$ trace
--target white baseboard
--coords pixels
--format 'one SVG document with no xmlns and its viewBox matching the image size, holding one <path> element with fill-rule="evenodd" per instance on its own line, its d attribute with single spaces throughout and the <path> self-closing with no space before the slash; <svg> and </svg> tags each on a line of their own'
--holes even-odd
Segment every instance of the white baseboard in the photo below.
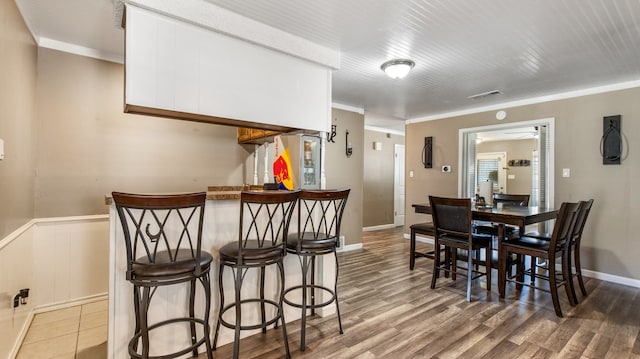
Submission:
<svg viewBox="0 0 640 359">
<path fill-rule="evenodd" d="M 40 313 L 69 308 L 70 307 L 87 304 L 99 301 L 108 299 L 108 293 L 101 293 L 89 296 L 60 302 L 43 305 L 34 308 L 33 312 L 37 314 Z"/>
<path fill-rule="evenodd" d="M 640 288 L 640 280 L 625 277 L 604 273 L 588 270 L 582 269 L 583 276 L 597 279 L 610 282 L 624 285 L 637 288 Z"/>
<path fill-rule="evenodd" d="M 23 341 L 25 338 L 29 328 L 33 320 L 35 314 L 33 309 L 30 310 L 24 323 L 13 345 L 12 349 L 9 353 L 9 359 L 15 359 L 21 346 Z"/>
<path fill-rule="evenodd" d="M 394 224 L 388 224 L 384 225 L 380 225 L 367 227 L 363 227 L 363 232 L 373 231 L 377 230 L 390 229 L 397 227 L 399 227 Z"/>
<path fill-rule="evenodd" d="M 357 244 L 344 245 L 338 248 L 337 247 L 337 252 L 344 252 L 361 249 L 363 248 L 363 244 L 361 243 L 355 243 Z"/>
<path fill-rule="evenodd" d="M 434 244 L 434 239 L 431 237 L 419 235 L 416 235 L 416 242 L 420 242 L 430 244 Z M 405 233 L 404 236 L 405 239 L 410 239 L 410 234 Z"/>
<path fill-rule="evenodd" d="M 619 276 L 590 270 L 582 269 L 583 276 L 597 279 L 605 281 L 628 286 L 638 288 L 640 288 L 640 280 L 636 279 Z M 433 238 L 416 235 L 416 241 L 419 242 L 431 244 L 435 244 Z M 410 234 L 405 233 L 404 236 L 405 239 L 410 239 Z"/>
</svg>

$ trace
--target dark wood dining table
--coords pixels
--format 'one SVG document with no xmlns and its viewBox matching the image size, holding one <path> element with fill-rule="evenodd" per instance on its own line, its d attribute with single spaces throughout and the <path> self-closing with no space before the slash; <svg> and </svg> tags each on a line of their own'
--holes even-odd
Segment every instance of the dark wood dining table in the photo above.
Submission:
<svg viewBox="0 0 640 359">
<path fill-rule="evenodd" d="M 474 207 L 472 209 L 472 220 L 492 222 L 498 224 L 498 238 L 505 238 L 504 233 L 504 225 L 512 225 L 520 228 L 520 233 L 525 233 L 525 226 L 528 225 L 555 219 L 559 211 L 553 208 L 533 207 L 508 206 L 494 207 Z M 412 205 L 416 213 L 433 214 L 429 203 L 418 203 Z M 499 293 L 504 293 L 501 287 L 504 286 L 506 273 L 501 273 L 498 270 L 498 285 Z M 498 241 L 498 251 L 500 254 L 502 241 Z"/>
</svg>

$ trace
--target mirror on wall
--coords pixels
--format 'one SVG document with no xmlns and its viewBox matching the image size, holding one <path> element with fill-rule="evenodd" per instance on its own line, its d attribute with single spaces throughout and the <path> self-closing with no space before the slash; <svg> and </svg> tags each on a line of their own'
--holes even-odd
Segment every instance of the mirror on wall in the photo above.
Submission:
<svg viewBox="0 0 640 359">
<path fill-rule="evenodd" d="M 470 198 L 481 192 L 481 187 L 486 194 L 482 192 L 486 198 L 492 193 L 531 194 L 530 205 L 548 207 L 553 207 L 553 196 L 554 118 L 536 120 L 463 129 L 459 133 L 459 165 L 460 171 L 458 196 Z M 483 185 L 484 181 L 492 184 Z"/>
</svg>

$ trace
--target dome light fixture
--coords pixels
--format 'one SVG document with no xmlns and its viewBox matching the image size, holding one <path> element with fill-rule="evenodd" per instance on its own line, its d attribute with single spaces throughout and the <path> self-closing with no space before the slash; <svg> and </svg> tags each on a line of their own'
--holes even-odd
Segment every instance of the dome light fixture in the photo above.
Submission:
<svg viewBox="0 0 640 359">
<path fill-rule="evenodd" d="M 381 69 L 390 77 L 396 79 L 404 78 L 415 65 L 414 61 L 406 59 L 394 59 L 385 62 L 381 65 Z"/>
</svg>

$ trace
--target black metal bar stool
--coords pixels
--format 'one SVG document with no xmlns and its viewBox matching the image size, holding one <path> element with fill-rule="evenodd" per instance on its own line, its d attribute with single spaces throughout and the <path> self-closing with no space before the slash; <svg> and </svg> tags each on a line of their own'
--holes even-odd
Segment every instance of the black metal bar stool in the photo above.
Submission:
<svg viewBox="0 0 640 359">
<path fill-rule="evenodd" d="M 290 358 L 283 308 L 284 269 L 283 260 L 286 253 L 285 246 L 290 220 L 300 192 L 296 191 L 266 191 L 262 192 L 241 192 L 239 239 L 224 245 L 220 250 L 220 267 L 219 274 L 220 306 L 214 341 L 215 349 L 221 324 L 235 331 L 233 357 L 238 359 L 239 353 L 240 330 L 252 330 L 261 328 L 264 334 L 269 325 L 277 326 L 278 320 L 282 321 L 282 331 L 285 345 L 286 357 Z M 280 282 L 278 298 L 274 300 L 265 298 L 265 274 L 266 267 L 274 264 L 278 266 Z M 259 293 L 258 298 L 241 298 L 242 285 L 248 270 L 253 268 L 260 269 Z M 248 303 L 260 304 L 261 323 L 253 324 L 242 324 L 242 315 L 241 306 Z M 226 306 L 223 285 L 223 273 L 225 267 L 230 267 L 234 275 L 234 301 Z M 272 318 L 266 319 L 265 305 L 270 305 L 276 309 L 276 315 Z M 231 310 L 235 310 L 235 319 L 233 323 L 224 319 L 224 314 Z"/>
<path fill-rule="evenodd" d="M 210 339 L 209 312 L 211 292 L 209 274 L 212 257 L 210 253 L 202 250 L 202 229 L 206 192 L 175 195 L 142 195 L 113 192 L 112 196 L 123 228 L 127 255 L 127 268 L 126 277 L 133 285 L 133 291 L 135 314 L 135 332 L 127 347 L 132 358 L 175 358 L 191 352 L 193 356 L 198 356 L 198 347 L 204 344 L 208 358 L 212 358 L 212 349 Z M 148 312 L 151 300 L 158 287 L 172 285 L 189 282 L 189 316 L 182 318 L 171 318 L 149 325 L 148 320 Z M 190 346 L 170 354 L 150 356 L 149 332 L 160 327 L 185 322 L 189 323 L 191 342 Z M 195 312 L 196 282 L 200 282 L 204 288 L 205 300 L 204 313 L 202 317 L 196 317 Z M 203 331 L 196 331 L 196 325 L 201 326 Z M 142 347 L 138 353 L 140 343 Z"/>
<path fill-rule="evenodd" d="M 295 290 L 301 290 L 302 294 L 301 303 L 294 303 L 285 297 L 284 302 L 294 307 L 301 308 L 302 313 L 301 326 L 301 337 L 300 350 L 305 351 L 305 337 L 307 310 L 311 309 L 311 315 L 315 315 L 315 309 L 326 306 L 335 302 L 339 326 L 339 332 L 343 335 L 337 292 L 337 285 L 339 269 L 336 249 L 339 245 L 341 220 L 350 190 L 302 190 L 300 195 L 298 209 L 298 225 L 297 232 L 289 235 L 287 241 L 287 252 L 299 255 L 302 271 L 302 284 L 285 289 L 285 295 Z M 319 285 L 315 283 L 315 257 L 330 253 L 334 253 L 336 266 L 335 275 L 335 284 L 333 289 Z M 316 290 L 322 290 L 332 297 L 321 303 L 316 303 Z"/>
</svg>

